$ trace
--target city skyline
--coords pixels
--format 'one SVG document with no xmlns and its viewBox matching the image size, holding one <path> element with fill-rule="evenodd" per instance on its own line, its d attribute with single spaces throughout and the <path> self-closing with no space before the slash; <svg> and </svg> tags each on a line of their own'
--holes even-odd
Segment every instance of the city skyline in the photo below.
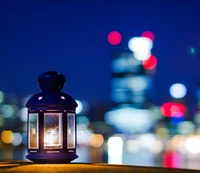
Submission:
<svg viewBox="0 0 200 173">
<path fill-rule="evenodd" d="M 0 77 L 1 81 L 0 90 L 7 92 L 13 92 L 17 94 L 34 94 L 40 91 L 36 81 L 39 74 L 51 70 L 55 70 L 62 73 L 66 76 L 67 81 L 64 87 L 63 91 L 78 99 L 93 102 L 109 102 L 110 98 L 111 56 L 112 52 L 116 47 L 109 44 L 107 40 L 107 36 L 110 31 L 116 30 L 120 32 L 122 36 L 122 41 L 120 48 L 127 48 L 128 41 L 131 37 L 140 36 L 142 32 L 149 30 L 153 32 L 155 36 L 155 43 L 152 52 L 158 59 L 158 63 L 154 80 L 154 91 L 156 95 L 155 101 L 157 105 L 170 100 L 169 88 L 172 84 L 177 82 L 185 84 L 188 90 L 186 98 L 190 107 L 194 108 L 196 103 L 195 96 L 196 82 L 198 82 L 199 68 L 199 62 L 198 57 L 199 51 L 200 25 L 198 21 L 200 2 L 193 1 L 187 4 L 182 1 L 170 2 L 150 1 L 126 1 L 126 3 L 121 1 L 100 1 L 92 2 L 88 0 L 83 2 L 79 1 L 55 2 L 39 1 L 41 2 L 28 1 L 8 1 L 0 3 L 0 18 L 2 22 L 0 30 L 0 56 L 1 60 Z"/>
</svg>

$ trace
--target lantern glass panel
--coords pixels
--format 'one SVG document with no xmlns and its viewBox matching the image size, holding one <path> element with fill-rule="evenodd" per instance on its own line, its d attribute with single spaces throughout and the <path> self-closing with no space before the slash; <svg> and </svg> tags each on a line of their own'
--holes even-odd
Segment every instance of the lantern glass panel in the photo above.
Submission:
<svg viewBox="0 0 200 173">
<path fill-rule="evenodd" d="M 31 149 L 38 149 L 39 145 L 38 139 L 39 135 L 38 128 L 38 114 L 36 113 L 32 113 L 30 114 L 29 115 L 29 127 L 28 132 L 29 136 L 28 141 L 28 148 Z"/>
<path fill-rule="evenodd" d="M 68 132 L 67 137 L 67 148 L 70 149 L 74 149 L 75 147 L 75 114 L 73 113 L 68 113 L 67 116 L 67 129 L 68 127 L 67 134 Z"/>
<path fill-rule="evenodd" d="M 44 149 L 62 149 L 63 147 L 63 130 L 62 123 L 62 113 L 44 113 Z"/>
</svg>

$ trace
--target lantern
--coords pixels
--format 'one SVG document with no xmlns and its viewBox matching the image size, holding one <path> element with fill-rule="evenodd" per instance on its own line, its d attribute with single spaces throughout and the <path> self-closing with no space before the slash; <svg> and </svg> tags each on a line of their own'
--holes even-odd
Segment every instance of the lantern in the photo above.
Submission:
<svg viewBox="0 0 200 173">
<path fill-rule="evenodd" d="M 43 92 L 34 95 L 30 98 L 26 104 L 26 106 L 28 109 L 28 154 L 26 158 L 34 162 L 39 163 L 68 163 L 78 157 L 76 154 L 76 112 L 75 112 L 77 105 L 76 101 L 69 95 L 65 93 L 61 92 L 62 89 L 66 80 L 65 76 L 61 74 L 54 71 L 50 71 L 39 75 L 37 81 L 39 85 Z"/>
</svg>

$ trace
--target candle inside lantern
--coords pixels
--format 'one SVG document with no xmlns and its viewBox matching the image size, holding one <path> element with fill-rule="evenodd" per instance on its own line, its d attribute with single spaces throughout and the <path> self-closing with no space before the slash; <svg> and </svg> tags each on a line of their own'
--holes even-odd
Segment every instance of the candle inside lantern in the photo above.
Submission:
<svg viewBox="0 0 200 173">
<path fill-rule="evenodd" d="M 44 113 L 44 149 L 62 149 L 63 146 L 62 145 L 62 113 Z"/>
</svg>

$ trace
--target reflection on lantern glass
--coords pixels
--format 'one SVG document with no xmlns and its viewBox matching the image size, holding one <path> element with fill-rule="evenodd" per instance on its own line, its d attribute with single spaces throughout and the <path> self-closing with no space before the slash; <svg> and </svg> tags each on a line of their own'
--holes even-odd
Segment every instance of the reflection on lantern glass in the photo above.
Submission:
<svg viewBox="0 0 200 173">
<path fill-rule="evenodd" d="M 38 149 L 38 114 L 34 113 L 35 114 L 29 114 L 29 138 L 28 145 L 29 149 Z"/>
<path fill-rule="evenodd" d="M 75 114 L 73 113 L 68 113 L 67 116 L 68 131 L 66 132 L 68 133 L 67 136 L 67 148 L 70 149 L 74 149 L 75 147 Z"/>
<path fill-rule="evenodd" d="M 44 113 L 44 149 L 62 149 L 63 146 L 62 145 L 62 113 Z"/>
</svg>

